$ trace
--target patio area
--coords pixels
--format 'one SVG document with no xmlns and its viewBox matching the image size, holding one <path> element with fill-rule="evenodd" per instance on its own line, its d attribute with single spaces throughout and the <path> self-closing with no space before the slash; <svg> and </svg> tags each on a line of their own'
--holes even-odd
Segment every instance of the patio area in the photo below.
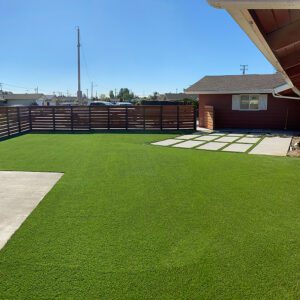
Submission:
<svg viewBox="0 0 300 300">
<path fill-rule="evenodd" d="M 293 133 L 272 132 L 268 131 L 263 132 L 231 131 L 208 131 L 200 130 L 192 134 L 178 136 L 172 139 L 166 139 L 152 143 L 152 145 L 159 146 L 165 146 L 177 148 L 204 150 L 229 152 L 235 152 L 259 155 L 286 156 L 290 148 L 293 136 Z"/>
</svg>

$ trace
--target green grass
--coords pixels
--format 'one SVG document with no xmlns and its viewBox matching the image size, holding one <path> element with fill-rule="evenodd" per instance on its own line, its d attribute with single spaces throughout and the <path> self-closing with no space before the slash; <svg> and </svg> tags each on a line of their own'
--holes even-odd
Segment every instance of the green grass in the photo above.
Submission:
<svg viewBox="0 0 300 300">
<path fill-rule="evenodd" d="M 145 134 L 30 134 L 0 142 L 0 170 L 57 171 L 66 173 L 0 252 L 0 299 L 47 299 L 52 298 L 105 299 L 299 299 L 299 255 L 300 244 L 299 231 L 300 159 L 295 159 L 158 147 L 148 144 L 173 135 Z"/>
</svg>

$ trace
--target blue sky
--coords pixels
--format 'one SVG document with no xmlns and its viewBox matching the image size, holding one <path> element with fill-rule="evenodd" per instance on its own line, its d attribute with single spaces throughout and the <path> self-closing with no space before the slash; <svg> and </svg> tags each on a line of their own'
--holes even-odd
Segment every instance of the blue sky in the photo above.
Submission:
<svg viewBox="0 0 300 300">
<path fill-rule="evenodd" d="M 32 91 L 37 85 L 40 91 L 48 94 L 54 91 L 77 93 L 76 60 L 76 26 L 80 25 L 82 37 L 82 90 L 90 89 L 90 82 L 94 81 L 98 94 L 107 93 L 111 89 L 127 87 L 139 95 L 147 95 L 154 92 L 170 92 L 181 91 L 205 75 L 240 74 L 240 64 L 249 64 L 249 73 L 272 73 L 274 69 L 252 43 L 245 34 L 225 11 L 212 8 L 203 0 L 46 0 L 0 0 L 0 35 L 1 39 L 0 56 L 0 79 L 5 90 L 12 90 L 16 92 Z"/>
</svg>

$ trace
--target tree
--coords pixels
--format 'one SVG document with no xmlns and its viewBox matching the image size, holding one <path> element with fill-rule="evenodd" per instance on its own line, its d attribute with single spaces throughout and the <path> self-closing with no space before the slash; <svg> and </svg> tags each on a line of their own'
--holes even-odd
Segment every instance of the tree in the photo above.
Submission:
<svg viewBox="0 0 300 300">
<path fill-rule="evenodd" d="M 117 97 L 122 101 L 126 101 L 131 100 L 134 98 L 134 94 L 127 88 L 121 88 Z"/>
<path fill-rule="evenodd" d="M 158 96 L 158 92 L 154 92 L 152 96 L 150 96 L 151 100 L 157 100 Z"/>
<path fill-rule="evenodd" d="M 114 92 L 111 90 L 109 93 L 109 95 L 110 99 L 114 99 L 115 97 Z"/>
</svg>

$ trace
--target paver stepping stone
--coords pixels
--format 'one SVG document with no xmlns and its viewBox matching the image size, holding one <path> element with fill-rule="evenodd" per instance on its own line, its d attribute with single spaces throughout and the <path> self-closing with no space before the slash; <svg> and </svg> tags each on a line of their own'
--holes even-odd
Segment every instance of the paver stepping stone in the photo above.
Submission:
<svg viewBox="0 0 300 300">
<path fill-rule="evenodd" d="M 223 136 L 226 134 L 224 133 L 213 133 L 209 135 L 213 136 Z"/>
<path fill-rule="evenodd" d="M 256 143 L 261 139 L 259 138 L 249 137 L 245 137 L 241 139 L 237 142 L 242 143 L 254 144 Z"/>
<path fill-rule="evenodd" d="M 250 144 L 244 144 L 234 143 L 230 145 L 222 150 L 222 151 L 233 152 L 245 152 L 254 145 Z"/>
<path fill-rule="evenodd" d="M 204 141 L 187 141 L 174 145 L 173 146 L 173 147 L 184 148 L 192 148 L 200 145 L 206 142 Z"/>
<path fill-rule="evenodd" d="M 218 138 L 218 136 L 208 135 L 203 135 L 205 136 L 201 136 L 195 139 L 195 140 L 199 141 L 197 140 L 209 141 L 213 140 L 217 138 Z"/>
<path fill-rule="evenodd" d="M 184 135 L 176 137 L 176 139 L 186 140 L 193 139 L 199 135 L 193 134 L 189 134 L 191 135 Z"/>
<path fill-rule="evenodd" d="M 233 142 L 237 140 L 238 138 L 239 140 L 239 137 L 225 136 L 226 137 L 222 137 L 216 140 L 218 142 Z"/>
<path fill-rule="evenodd" d="M 234 133 L 230 133 L 232 134 L 228 134 L 227 136 L 232 137 L 240 137 L 244 136 L 244 134 Z"/>
<path fill-rule="evenodd" d="M 254 137 L 252 138 L 260 136 L 260 134 L 249 134 L 244 137 Z"/>
<path fill-rule="evenodd" d="M 178 140 L 179 139 L 168 139 L 166 140 L 152 143 L 152 145 L 164 146 L 168 146 L 173 145 L 182 141 Z"/>
<path fill-rule="evenodd" d="M 266 137 L 253 149 L 248 153 L 251 154 L 272 155 L 277 156 L 286 156 L 289 149 L 292 138 L 290 137 Z"/>
<path fill-rule="evenodd" d="M 205 150 L 218 150 L 227 145 L 228 143 L 211 142 L 208 143 L 196 148 L 196 149 Z"/>
</svg>

